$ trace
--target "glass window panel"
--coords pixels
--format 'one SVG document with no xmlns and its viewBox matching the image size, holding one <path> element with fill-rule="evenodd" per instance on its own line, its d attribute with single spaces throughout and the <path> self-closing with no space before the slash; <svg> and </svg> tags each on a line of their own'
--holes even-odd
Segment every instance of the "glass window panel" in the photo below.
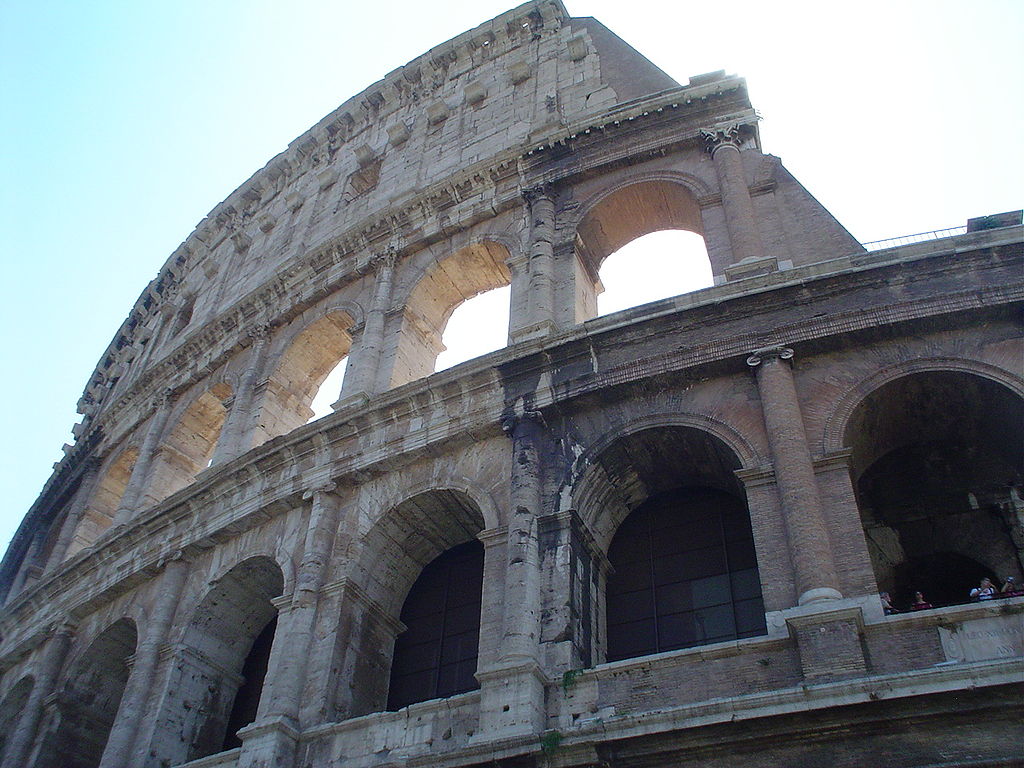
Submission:
<svg viewBox="0 0 1024 768">
<path fill-rule="evenodd" d="M 624 521 L 610 547 L 609 558 L 615 571 L 609 576 L 607 592 L 608 659 L 612 660 L 729 639 L 764 633 L 763 607 L 748 514 L 743 500 L 718 490 L 685 488 L 647 500 Z"/>
<path fill-rule="evenodd" d="M 740 601 L 735 604 L 735 613 L 737 630 L 742 633 L 763 634 L 766 630 L 763 600 L 758 597 L 754 599 Z"/>
<path fill-rule="evenodd" d="M 609 616 L 614 616 L 619 623 L 638 620 L 642 618 L 649 618 L 653 616 L 654 610 L 653 592 L 649 589 L 628 593 L 608 596 L 608 608 Z"/>
<path fill-rule="evenodd" d="M 400 617 L 409 629 L 396 639 L 387 707 L 393 709 L 417 702 L 478 688 L 471 671 L 468 678 L 460 671 L 463 667 L 476 671 L 483 565 L 483 546 L 475 540 L 449 550 L 426 566 L 409 592 Z"/>
<path fill-rule="evenodd" d="M 690 581 L 693 605 L 696 608 L 700 608 L 728 603 L 732 600 L 729 575 L 724 574 L 716 576 Z"/>
<path fill-rule="evenodd" d="M 757 568 L 750 568 L 745 570 L 733 570 L 731 574 L 732 590 L 734 600 L 741 600 L 761 596 L 761 587 L 759 579 L 759 574 Z"/>
<path fill-rule="evenodd" d="M 698 610 L 694 612 L 694 621 L 699 639 L 710 641 L 736 636 L 736 628 L 731 605 L 722 605 Z"/>
<path fill-rule="evenodd" d="M 618 624 L 614 624 L 609 621 L 608 632 L 608 660 L 613 660 L 647 654 L 655 651 L 657 647 L 655 633 L 655 626 L 652 618 L 640 621 Z"/>
</svg>

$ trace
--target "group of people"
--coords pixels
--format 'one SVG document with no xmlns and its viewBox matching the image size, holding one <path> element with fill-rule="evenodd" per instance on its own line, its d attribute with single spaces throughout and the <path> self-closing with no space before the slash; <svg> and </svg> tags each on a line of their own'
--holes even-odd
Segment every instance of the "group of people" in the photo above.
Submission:
<svg viewBox="0 0 1024 768">
<path fill-rule="evenodd" d="M 1018 584 L 1013 576 L 1007 576 L 1003 585 L 998 591 L 992 581 L 986 577 L 981 579 L 979 587 L 973 588 L 970 592 L 970 596 L 973 600 L 982 601 L 994 599 L 997 597 L 1010 597 L 1024 594 L 1024 592 Z"/>
<path fill-rule="evenodd" d="M 1024 595 L 1024 589 L 1018 584 L 1013 576 L 1007 576 L 1001 588 L 997 588 L 990 578 L 986 577 L 982 578 L 978 586 L 970 590 L 969 597 L 971 601 L 985 601 L 999 598 L 1012 597 Z M 934 608 L 921 591 L 915 591 L 913 600 L 907 609 L 902 610 L 894 606 L 889 592 L 880 592 L 880 598 L 885 615 L 905 612 L 911 612 Z"/>
</svg>

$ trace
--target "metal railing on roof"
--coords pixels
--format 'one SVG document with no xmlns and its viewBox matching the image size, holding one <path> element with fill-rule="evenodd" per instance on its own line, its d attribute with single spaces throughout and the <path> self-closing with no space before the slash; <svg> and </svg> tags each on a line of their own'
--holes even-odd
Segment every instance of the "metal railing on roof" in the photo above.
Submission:
<svg viewBox="0 0 1024 768">
<path fill-rule="evenodd" d="M 961 226 L 912 234 L 881 240 L 862 243 L 863 247 L 868 251 L 882 250 L 888 248 L 935 240 L 965 234 L 967 230 L 966 224 Z"/>
</svg>

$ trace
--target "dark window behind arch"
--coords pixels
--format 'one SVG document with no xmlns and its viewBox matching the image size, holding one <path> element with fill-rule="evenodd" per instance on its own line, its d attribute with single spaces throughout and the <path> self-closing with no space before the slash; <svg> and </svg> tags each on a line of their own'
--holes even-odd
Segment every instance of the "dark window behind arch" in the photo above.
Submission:
<svg viewBox="0 0 1024 768">
<path fill-rule="evenodd" d="M 749 517 L 744 501 L 728 493 L 705 488 L 683 488 L 656 495 L 634 510 L 620 526 L 608 551 L 613 571 L 607 582 L 607 661 L 612 661 L 676 649 L 766 634 L 762 595 Z"/>
<path fill-rule="evenodd" d="M 471 541 L 448 550 L 425 567 L 406 598 L 400 618 L 407 628 L 396 640 L 392 666 L 387 708 L 393 710 L 420 701 L 450 696 L 479 688 L 474 675 L 477 666 L 484 551 L 481 542 Z"/>
<path fill-rule="evenodd" d="M 229 715 L 222 749 L 227 750 L 239 747 L 243 744 L 236 734 L 239 730 L 255 721 L 263 688 L 269 665 L 270 655 L 278 620 L 276 614 L 265 626 L 255 640 L 243 664 L 241 673 L 243 681 L 236 694 L 232 709 Z"/>
</svg>

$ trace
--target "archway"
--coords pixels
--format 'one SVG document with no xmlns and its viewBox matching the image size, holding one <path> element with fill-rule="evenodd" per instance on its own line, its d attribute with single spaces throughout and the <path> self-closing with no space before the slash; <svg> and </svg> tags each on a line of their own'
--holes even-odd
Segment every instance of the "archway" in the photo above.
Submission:
<svg viewBox="0 0 1024 768">
<path fill-rule="evenodd" d="M 224 403 L 232 394 L 231 386 L 222 382 L 215 385 L 195 399 L 184 411 L 157 451 L 149 479 L 141 501 L 142 508 L 153 505 L 193 482 L 197 474 L 208 467 L 221 432 L 227 413 Z"/>
<path fill-rule="evenodd" d="M 353 323 L 351 316 L 344 311 L 335 311 L 323 316 L 311 323 L 295 337 L 281 356 L 267 381 L 253 445 L 258 445 L 307 423 L 315 416 L 313 402 L 324 383 L 343 361 L 347 360 L 352 341 L 349 331 Z M 324 393 L 329 405 L 339 400 L 341 389 L 340 375 L 333 392 Z"/>
<path fill-rule="evenodd" d="M 358 715 L 466 689 L 465 683 L 475 687 L 476 649 L 480 616 L 479 592 L 482 580 L 482 547 L 475 537 L 484 529 L 484 519 L 479 507 L 465 492 L 440 488 L 415 495 L 385 513 L 367 533 L 357 565 L 356 578 L 367 601 L 375 608 L 349 620 L 361 626 L 359 641 L 344 649 L 350 660 L 346 665 L 352 670 L 352 701 L 343 707 Z M 438 653 L 423 667 L 417 660 L 403 660 L 401 646 L 417 647 L 426 654 Z M 390 679 L 405 676 L 413 685 L 402 689 L 412 692 L 389 698 Z M 405 624 L 410 634 L 396 646 L 403 606 L 409 606 L 414 622 Z M 443 653 L 438 640 L 448 640 L 448 647 Z M 436 686 L 439 675 L 453 675 Z M 391 666 L 398 654 L 397 667 Z M 411 678 L 422 672 L 418 681 Z"/>
<path fill-rule="evenodd" d="M 213 584 L 193 614 L 175 656 L 172 672 L 160 711 L 158 731 L 180 733 L 181 739 L 161 742 L 159 760 L 171 765 L 211 755 L 238 745 L 235 733 L 255 718 L 274 635 L 277 610 L 271 601 L 283 591 L 283 575 L 278 565 L 267 557 L 257 556 L 235 566 Z"/>
<path fill-rule="evenodd" d="M 136 651 L 137 633 L 134 622 L 125 618 L 113 624 L 97 637 L 71 666 L 59 695 L 57 706 L 58 716 L 52 733 L 43 737 L 39 760 L 35 763 L 38 768 L 96 768 L 99 764 L 118 710 L 129 674 L 128 660 Z"/>
<path fill-rule="evenodd" d="M 610 569 L 604 588 L 605 601 L 594 613 L 605 618 L 604 627 L 597 630 L 597 658 L 610 661 L 715 642 L 762 635 L 766 630 L 763 601 L 752 527 L 743 489 L 733 472 L 741 467 L 738 457 L 722 440 L 698 428 L 677 426 L 648 428 L 616 439 L 591 461 L 585 513 L 600 546 L 606 548 Z"/>
<path fill-rule="evenodd" d="M 622 187 L 601 198 L 586 214 L 577 227 L 576 254 L 588 277 L 581 277 L 585 284 L 578 286 L 576 316 L 578 321 L 589 320 L 599 313 L 604 314 L 713 285 L 711 266 L 703 237 L 703 225 L 699 206 L 693 193 L 681 184 L 664 180 L 639 181 Z M 619 294 L 607 302 L 599 300 L 598 295 L 611 287 Z"/>
<path fill-rule="evenodd" d="M 1020 442 L 1024 429 L 1024 403 L 1017 395 L 991 380 L 963 372 L 935 371 L 910 374 L 886 383 L 867 395 L 854 411 L 845 429 L 845 444 L 852 449 L 851 473 L 878 588 L 892 594 L 897 607 L 908 605 L 915 591 L 920 590 L 935 606 L 969 601 L 969 592 L 983 575 L 1001 579 L 1010 574 L 1020 580 L 1024 558 L 1023 510 L 1017 491 L 1024 480 L 1024 451 Z"/>
<path fill-rule="evenodd" d="M 92 545 L 112 523 L 138 456 L 138 449 L 133 446 L 123 450 L 104 472 L 76 527 L 70 543 L 64 555 L 64 559 L 68 559 L 79 551 Z"/>
<path fill-rule="evenodd" d="M 405 306 L 398 345 L 389 386 L 396 387 L 434 372 L 438 354 L 444 350 L 442 336 L 454 310 L 464 302 L 481 294 L 510 285 L 511 275 L 506 262 L 509 257 L 507 249 L 501 244 L 491 241 L 482 241 L 465 247 L 431 265 L 410 294 Z M 507 337 L 508 317 L 506 312 L 503 322 Z"/>
</svg>

